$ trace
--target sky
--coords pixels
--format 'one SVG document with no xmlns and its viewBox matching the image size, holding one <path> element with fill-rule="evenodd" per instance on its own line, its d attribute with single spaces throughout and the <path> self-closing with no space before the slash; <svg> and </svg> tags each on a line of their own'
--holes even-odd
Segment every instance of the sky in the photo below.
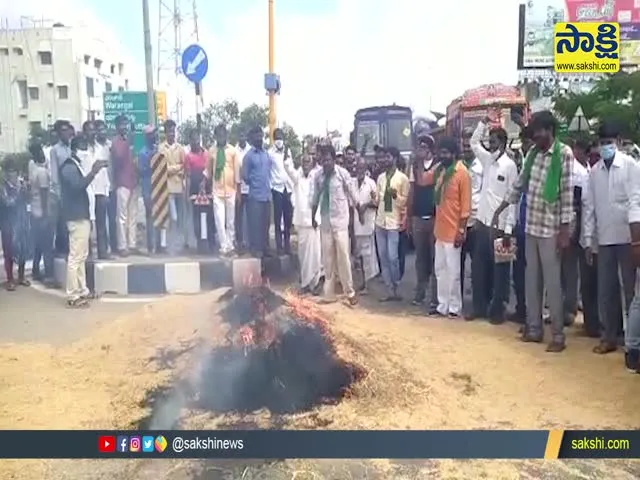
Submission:
<svg viewBox="0 0 640 480">
<path fill-rule="evenodd" d="M 327 128 L 348 132 L 352 127 L 354 113 L 358 108 L 395 103 L 413 108 L 417 115 L 433 110 L 444 112 L 448 104 L 467 89 L 486 83 L 516 84 L 517 76 L 518 0 L 450 0 L 443 2 L 416 0 L 275 0 L 275 71 L 281 76 L 282 90 L 277 100 L 277 119 L 293 125 L 297 132 L 320 134 Z M 228 2 L 202 0 L 198 5 L 199 42 L 208 53 L 209 71 L 203 83 L 204 103 L 235 97 L 242 107 L 252 103 L 267 104 L 262 78 L 268 67 L 268 0 L 236 0 Z M 142 3 L 136 0 L 20 0 L 0 7 L 0 17 L 16 19 L 23 15 L 36 15 L 68 25 L 89 24 L 102 34 L 117 39 L 135 66 L 131 89 L 144 89 L 144 59 Z M 183 100 L 183 116 L 195 113 L 195 95 L 184 79 L 178 80 L 167 69 L 158 88 L 169 91 L 169 110 L 173 93 L 179 92 Z M 150 0 L 150 11 L 154 64 L 159 50 L 168 51 L 173 43 L 173 31 L 168 29 L 164 41 L 158 43 L 160 1 Z M 193 35 L 192 0 L 177 0 L 185 17 L 182 30 L 182 48 L 196 41 Z M 170 67 L 171 59 L 167 51 L 162 63 Z M 174 0 L 165 0 L 172 7 Z"/>
</svg>

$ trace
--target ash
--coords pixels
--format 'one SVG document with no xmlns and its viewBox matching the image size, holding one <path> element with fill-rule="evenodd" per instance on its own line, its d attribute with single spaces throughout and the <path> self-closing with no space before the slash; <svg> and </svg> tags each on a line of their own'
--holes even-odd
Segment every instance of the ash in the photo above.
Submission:
<svg viewBox="0 0 640 480">
<path fill-rule="evenodd" d="M 360 370 L 337 357 L 332 338 L 318 326 L 294 317 L 286 305 L 285 300 L 267 287 L 259 286 L 236 292 L 221 311 L 221 316 L 230 327 L 232 335 L 240 330 L 250 328 L 255 332 L 256 344 L 242 345 L 230 338 L 229 345 L 215 348 L 205 357 L 194 407 L 219 412 L 251 412 L 264 408 L 274 413 L 292 413 L 308 410 L 317 405 L 335 403 L 343 397 L 351 384 L 360 377 Z"/>
</svg>

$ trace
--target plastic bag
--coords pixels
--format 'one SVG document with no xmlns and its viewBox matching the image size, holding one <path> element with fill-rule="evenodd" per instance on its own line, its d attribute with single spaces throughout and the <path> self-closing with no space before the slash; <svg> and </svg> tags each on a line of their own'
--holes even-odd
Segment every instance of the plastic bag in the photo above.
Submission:
<svg viewBox="0 0 640 480">
<path fill-rule="evenodd" d="M 511 238 L 508 248 L 504 248 L 503 239 L 501 238 L 496 238 L 494 241 L 494 255 L 495 263 L 507 263 L 516 260 L 517 246 L 515 238 Z"/>
</svg>

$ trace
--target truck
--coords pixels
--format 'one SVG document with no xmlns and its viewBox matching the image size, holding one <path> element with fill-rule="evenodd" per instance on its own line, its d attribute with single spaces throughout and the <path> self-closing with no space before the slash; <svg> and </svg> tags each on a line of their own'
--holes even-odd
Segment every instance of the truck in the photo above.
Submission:
<svg viewBox="0 0 640 480">
<path fill-rule="evenodd" d="M 354 129 L 351 133 L 351 144 L 355 146 L 358 152 L 363 152 L 366 157 L 374 156 L 374 146 L 396 147 L 403 156 L 410 156 L 413 145 L 413 116 L 411 108 L 397 105 L 377 106 L 359 109 L 354 115 Z"/>
<path fill-rule="evenodd" d="M 462 140 L 463 136 L 468 135 L 473 132 L 478 122 L 488 115 L 494 120 L 493 126 L 500 126 L 505 129 L 510 140 L 517 141 L 520 133 L 520 128 L 514 121 L 515 116 L 521 117 L 526 125 L 530 115 L 529 103 L 517 87 L 500 84 L 489 84 L 465 91 L 463 95 L 457 98 L 447 107 L 446 116 L 446 134 Z"/>
</svg>

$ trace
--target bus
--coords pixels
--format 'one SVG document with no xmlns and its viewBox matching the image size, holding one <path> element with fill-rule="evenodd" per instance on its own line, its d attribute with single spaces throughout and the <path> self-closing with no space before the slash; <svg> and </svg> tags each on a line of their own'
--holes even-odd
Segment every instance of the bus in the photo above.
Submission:
<svg viewBox="0 0 640 480">
<path fill-rule="evenodd" d="M 529 103 L 517 87 L 500 84 L 490 84 L 466 91 L 462 96 L 457 98 L 447 107 L 446 118 L 446 131 L 447 135 L 460 139 L 474 131 L 479 121 L 490 115 L 496 122 L 493 126 L 500 126 L 505 129 L 510 140 L 518 140 L 521 128 L 512 120 L 514 115 L 521 116 L 526 125 L 530 115 Z"/>
<path fill-rule="evenodd" d="M 412 110 L 408 107 L 393 105 L 362 108 L 356 112 L 354 118 L 354 129 L 351 135 L 351 142 L 360 153 L 364 150 L 365 156 L 372 156 L 376 145 L 387 147 L 396 147 L 402 155 L 406 156 L 410 155 L 413 147 Z"/>
</svg>

